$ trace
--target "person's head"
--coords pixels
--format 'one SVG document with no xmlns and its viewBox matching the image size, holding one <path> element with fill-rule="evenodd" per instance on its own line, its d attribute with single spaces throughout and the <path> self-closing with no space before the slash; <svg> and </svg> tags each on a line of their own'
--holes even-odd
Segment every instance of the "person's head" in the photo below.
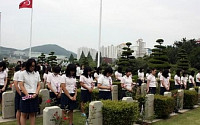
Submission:
<svg viewBox="0 0 200 125">
<path fill-rule="evenodd" d="M 87 79 L 89 75 L 91 78 L 91 74 L 92 68 L 90 66 L 86 66 L 83 71 L 83 74 L 81 75 L 84 75 Z"/>
<path fill-rule="evenodd" d="M 120 73 L 122 73 L 122 67 L 118 67 L 118 70 L 116 70 Z"/>
<path fill-rule="evenodd" d="M 17 65 L 20 65 L 21 67 L 21 61 L 17 61 Z"/>
<path fill-rule="evenodd" d="M 150 69 L 146 69 L 148 70 L 145 72 L 150 74 L 151 72 L 151 70 Z"/>
<path fill-rule="evenodd" d="M 105 68 L 105 69 L 103 73 L 104 76 L 108 77 L 112 75 L 113 71 L 114 70 L 110 67 L 109 67 Z"/>
<path fill-rule="evenodd" d="M 27 60 L 26 65 L 26 71 L 28 72 L 32 72 L 36 70 L 36 63 L 35 59 L 34 59 L 31 58 Z"/>
<path fill-rule="evenodd" d="M 132 69 L 131 68 L 127 68 L 126 71 L 126 76 L 129 77 L 132 73 Z"/>
<path fill-rule="evenodd" d="M 67 77 L 76 77 L 76 65 L 74 64 L 69 64 L 66 69 L 66 73 L 65 71 Z"/>
<path fill-rule="evenodd" d="M 101 72 L 102 74 L 102 68 L 100 67 L 98 67 L 96 73 L 97 71 L 98 76 Z"/>
<path fill-rule="evenodd" d="M 15 72 L 19 71 L 20 69 L 21 71 L 21 66 L 19 65 L 18 64 L 15 68 Z"/>
<path fill-rule="evenodd" d="M 157 71 L 155 68 L 152 68 L 151 70 L 151 74 L 155 76 Z"/>
<path fill-rule="evenodd" d="M 186 77 L 187 75 L 188 74 L 184 71 L 182 74 L 183 77 Z"/>
<path fill-rule="evenodd" d="M 191 76 L 195 77 L 193 76 L 195 76 L 195 71 L 193 69 L 191 72 Z"/>
<path fill-rule="evenodd" d="M 56 75 L 60 74 L 61 70 L 61 67 L 60 66 L 57 66 L 53 67 L 53 73 Z"/>
<path fill-rule="evenodd" d="M 139 70 L 140 73 L 144 72 L 144 70 L 145 69 L 141 68 Z"/>
<path fill-rule="evenodd" d="M 169 71 L 170 70 L 166 69 L 162 72 L 162 76 L 166 78 L 169 77 Z"/>
<path fill-rule="evenodd" d="M 181 75 L 181 70 L 177 70 L 176 73 L 176 75 L 180 77 Z"/>
<path fill-rule="evenodd" d="M 22 71 L 26 69 L 26 62 L 23 62 L 22 65 L 21 69 Z"/>
<path fill-rule="evenodd" d="M 46 69 L 45 67 L 45 73 L 48 74 L 50 72 L 52 72 L 52 68 L 49 66 L 48 65 Z"/>
</svg>

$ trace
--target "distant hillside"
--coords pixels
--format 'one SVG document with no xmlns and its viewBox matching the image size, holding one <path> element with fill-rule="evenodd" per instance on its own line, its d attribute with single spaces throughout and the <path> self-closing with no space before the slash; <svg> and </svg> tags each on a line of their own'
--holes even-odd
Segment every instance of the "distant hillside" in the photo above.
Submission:
<svg viewBox="0 0 200 125">
<path fill-rule="evenodd" d="M 63 55 L 68 57 L 69 58 L 72 53 L 74 57 L 78 57 L 77 56 L 76 54 L 61 47 L 57 45 L 53 44 L 47 44 L 45 45 L 44 45 L 32 47 L 32 52 L 39 52 L 43 53 L 48 54 L 53 51 L 53 53 L 54 51 L 56 55 Z M 26 49 L 22 51 L 29 51 L 29 48 Z"/>
<path fill-rule="evenodd" d="M 1 53 L 2 51 L 5 52 L 10 52 L 17 51 L 17 49 L 5 47 L 0 47 Z"/>
</svg>

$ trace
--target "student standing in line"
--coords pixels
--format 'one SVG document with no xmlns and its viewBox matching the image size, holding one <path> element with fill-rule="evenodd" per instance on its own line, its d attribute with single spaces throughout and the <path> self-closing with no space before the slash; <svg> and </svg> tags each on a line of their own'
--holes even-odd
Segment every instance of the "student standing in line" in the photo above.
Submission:
<svg viewBox="0 0 200 125">
<path fill-rule="evenodd" d="M 188 78 L 186 73 L 184 71 L 181 77 L 181 81 L 182 87 L 183 89 L 187 89 L 187 84 Z"/>
<path fill-rule="evenodd" d="M 60 77 L 61 68 L 59 66 L 55 66 L 54 68 L 53 66 L 53 73 L 52 73 L 47 76 L 47 84 L 50 91 L 50 97 L 52 100 L 55 99 L 55 104 L 58 105 L 60 104 L 61 90 L 60 86 L 61 84 L 61 75 Z"/>
<path fill-rule="evenodd" d="M 21 73 L 20 73 L 19 77 L 19 81 L 20 89 L 22 90 L 21 95 L 20 107 L 21 113 L 20 121 L 21 125 L 26 125 L 26 120 L 28 115 L 29 115 L 30 123 L 30 125 L 35 125 L 35 120 L 36 112 L 38 112 L 38 96 L 40 88 L 40 76 L 39 74 L 35 72 L 36 65 L 36 61 L 33 59 L 28 59 L 28 61 L 26 63 L 26 70 Z"/>
<path fill-rule="evenodd" d="M 50 66 L 49 66 L 45 68 L 45 71 L 43 75 L 43 81 L 45 88 L 47 87 L 48 89 L 47 81 L 47 77 L 50 73 L 51 74 L 52 71 Z"/>
<path fill-rule="evenodd" d="M 142 68 L 140 68 L 138 72 L 138 81 L 140 87 L 143 82 L 144 84 L 144 69 Z"/>
<path fill-rule="evenodd" d="M 164 95 L 164 92 L 169 91 L 170 87 L 170 85 L 169 78 L 170 80 L 169 75 L 169 70 L 167 69 L 165 69 L 160 77 L 160 83 L 161 81 L 160 88 L 160 95 Z"/>
<path fill-rule="evenodd" d="M 181 87 L 181 71 L 179 70 L 177 70 L 176 73 L 175 77 L 174 75 L 175 87 L 176 89 L 180 89 Z"/>
<path fill-rule="evenodd" d="M 112 89 L 112 78 L 111 78 L 113 71 L 111 67 L 107 67 L 104 71 L 103 73 L 103 77 L 102 75 L 98 80 L 99 95 L 99 99 L 101 99 L 105 100 L 110 99 L 111 101 L 112 97 L 111 93 Z"/>
<path fill-rule="evenodd" d="M 93 77 L 92 79 L 91 72 L 92 71 L 91 67 L 87 66 L 89 67 L 85 67 L 83 73 L 80 77 L 81 93 L 81 106 L 82 116 L 86 116 L 84 109 L 84 104 L 87 102 L 91 102 L 92 98 L 91 99 L 91 94 L 94 88 Z"/>
<path fill-rule="evenodd" d="M 126 73 L 121 79 L 121 83 L 122 91 L 121 100 L 124 96 L 125 97 L 129 96 L 132 97 L 133 89 L 134 85 L 132 79 L 131 75 L 132 77 L 132 70 L 129 68 L 126 69 Z"/>
<path fill-rule="evenodd" d="M 191 71 L 191 74 L 189 76 L 189 88 L 196 87 L 196 84 L 194 80 L 195 72 L 196 71 Z"/>
<path fill-rule="evenodd" d="M 17 125 L 20 125 L 20 118 L 21 114 L 20 107 L 21 94 L 21 90 L 18 83 L 19 79 L 19 76 L 21 72 L 25 70 L 26 66 L 26 64 L 24 61 L 21 66 L 22 67 L 19 66 L 15 68 L 15 71 L 13 79 L 15 88 L 16 88 L 15 101 L 15 107 L 16 113 Z"/>
<path fill-rule="evenodd" d="M 200 86 L 200 69 L 199 71 L 196 75 L 196 86 Z"/>
<path fill-rule="evenodd" d="M 156 82 L 157 82 L 155 77 L 156 73 L 156 69 L 154 67 L 151 71 L 151 73 L 147 78 L 147 93 L 154 94 L 156 93 Z"/>
<path fill-rule="evenodd" d="M 94 77 L 97 82 L 98 80 L 98 78 L 102 76 L 102 68 L 100 67 L 99 66 L 94 74 Z"/>
<path fill-rule="evenodd" d="M 6 87 L 7 83 L 7 79 L 8 75 L 6 71 L 5 72 L 4 62 L 0 62 L 0 102 L 2 105 L 2 96 L 3 92 L 5 92 Z"/>
<path fill-rule="evenodd" d="M 72 125 L 73 125 L 73 111 L 77 106 L 76 101 L 77 93 L 76 76 L 76 65 L 72 64 L 69 64 L 67 67 L 65 74 L 62 76 L 61 86 L 62 90 L 61 99 L 61 109 L 63 109 L 63 115 L 62 115 L 64 119 L 64 114 L 67 108 L 69 110 L 68 114 L 69 118 L 69 124 Z"/>
<path fill-rule="evenodd" d="M 118 69 L 115 73 L 115 77 L 117 81 L 121 81 L 122 75 L 122 68 L 120 67 L 118 67 Z"/>
</svg>

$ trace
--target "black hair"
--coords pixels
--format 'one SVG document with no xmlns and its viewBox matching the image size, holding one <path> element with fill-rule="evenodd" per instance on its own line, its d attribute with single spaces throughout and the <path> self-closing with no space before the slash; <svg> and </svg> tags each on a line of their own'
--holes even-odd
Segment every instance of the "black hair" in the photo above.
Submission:
<svg viewBox="0 0 200 125">
<path fill-rule="evenodd" d="M 57 66 L 53 67 L 53 72 L 59 74 L 60 74 L 61 70 L 61 67 L 60 66 Z"/>
<path fill-rule="evenodd" d="M 151 70 L 149 69 L 147 69 L 146 73 L 151 73 Z"/>
<path fill-rule="evenodd" d="M 180 77 L 181 76 L 180 72 L 182 71 L 178 70 L 176 71 L 176 75 Z"/>
<path fill-rule="evenodd" d="M 47 68 L 45 68 L 45 72 L 47 75 L 49 71 L 50 73 L 52 70 L 50 66 L 47 66 Z"/>
<path fill-rule="evenodd" d="M 35 72 L 36 70 L 36 63 L 35 59 L 31 58 L 27 60 L 26 65 L 26 71 L 28 72 L 32 72 L 30 70 L 30 66 L 31 68 L 33 61 L 35 63 L 34 70 Z"/>
<path fill-rule="evenodd" d="M 157 69 L 155 68 L 151 68 L 150 72 L 153 73 L 151 72 Z"/>
<path fill-rule="evenodd" d="M 139 70 L 140 74 L 143 70 L 143 68 L 140 68 Z"/>
<path fill-rule="evenodd" d="M 113 69 L 111 67 L 107 67 L 107 69 L 106 67 L 103 73 L 103 74 L 105 77 L 107 73 L 111 73 L 112 74 L 113 73 Z"/>
<path fill-rule="evenodd" d="M 184 78 L 187 73 L 184 71 L 182 75 Z"/>
<path fill-rule="evenodd" d="M 132 69 L 130 68 L 126 68 L 126 73 L 131 72 L 132 72 Z"/>
<path fill-rule="evenodd" d="M 122 73 L 122 67 L 118 67 L 118 70 L 116 70 L 120 73 Z"/>
<path fill-rule="evenodd" d="M 170 77 L 169 76 L 169 71 L 170 70 L 166 69 L 162 72 L 162 76 L 166 78 Z"/>
<path fill-rule="evenodd" d="M 21 66 L 19 65 L 18 64 L 15 68 L 15 72 L 19 71 L 20 69 L 21 71 Z"/>
<path fill-rule="evenodd" d="M 26 67 L 26 62 L 23 62 L 22 64 L 22 68 L 25 67 Z"/>
<path fill-rule="evenodd" d="M 191 72 L 191 76 L 193 76 L 194 78 L 195 72 L 193 69 Z"/>
<path fill-rule="evenodd" d="M 74 64 L 69 64 L 67 67 L 65 72 L 67 77 L 74 77 L 75 79 L 76 75 L 76 65 Z M 74 72 L 73 76 L 71 76 L 70 71 L 74 71 Z"/>
<path fill-rule="evenodd" d="M 91 72 L 92 70 L 93 69 L 89 66 L 86 66 L 83 71 L 83 74 L 82 75 L 86 77 L 87 78 L 88 78 L 88 72 Z M 91 77 L 91 73 L 89 76 L 90 77 Z"/>
<path fill-rule="evenodd" d="M 102 72 L 102 68 L 100 67 L 98 67 L 96 71 L 99 76 L 100 72 L 101 70 Z"/>
<path fill-rule="evenodd" d="M 3 67 L 2 71 L 6 70 L 5 69 L 4 64 L 3 62 L 0 62 L 0 67 Z"/>
</svg>

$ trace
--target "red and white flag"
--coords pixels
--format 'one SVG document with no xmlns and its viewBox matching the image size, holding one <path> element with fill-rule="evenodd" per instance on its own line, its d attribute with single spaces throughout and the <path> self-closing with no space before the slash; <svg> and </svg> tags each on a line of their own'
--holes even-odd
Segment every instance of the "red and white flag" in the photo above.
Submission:
<svg viewBox="0 0 200 125">
<path fill-rule="evenodd" d="M 32 8 L 32 0 L 25 0 L 19 4 L 19 9 L 24 8 Z"/>
</svg>

